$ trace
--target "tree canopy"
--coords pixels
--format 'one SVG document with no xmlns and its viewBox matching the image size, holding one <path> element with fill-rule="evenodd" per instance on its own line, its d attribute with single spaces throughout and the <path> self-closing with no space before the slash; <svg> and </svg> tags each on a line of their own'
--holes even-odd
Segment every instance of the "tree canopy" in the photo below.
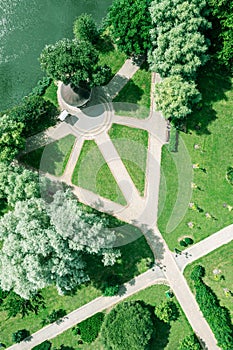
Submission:
<svg viewBox="0 0 233 350">
<path fill-rule="evenodd" d="M 135 55 L 146 54 L 147 50 L 151 48 L 150 28 L 152 30 L 152 24 L 151 19 L 148 12 L 151 0 L 115 0 L 109 10 L 105 22 L 105 26 L 108 26 L 112 37 L 116 44 L 119 50 L 125 53 L 129 56 Z"/>
<path fill-rule="evenodd" d="M 130 349 L 135 350 L 144 350 L 148 345 L 152 336 L 155 327 L 154 326 L 152 320 L 150 311 L 139 301 L 127 301 L 119 304 L 106 315 L 101 332 L 102 340 L 106 348 L 114 350 L 126 350 Z"/>
<path fill-rule="evenodd" d="M 195 335 L 196 334 L 192 334 L 187 336 L 180 342 L 178 350 L 201 350 L 202 348 Z"/>
<path fill-rule="evenodd" d="M 96 43 L 99 37 L 99 35 L 97 27 L 92 15 L 87 14 L 83 13 L 75 20 L 73 28 L 74 35 L 77 40 L 82 41 L 80 40 L 87 41 L 88 41 L 94 44 Z"/>
<path fill-rule="evenodd" d="M 101 69 L 98 65 L 98 52 L 89 41 L 81 41 L 75 40 L 63 39 L 53 44 L 45 46 L 40 56 L 40 60 L 41 68 L 46 71 L 47 74 L 55 80 L 60 80 L 66 84 L 70 84 L 74 86 L 80 86 L 85 88 L 96 85 L 100 82 L 95 80 L 95 74 Z"/>
<path fill-rule="evenodd" d="M 0 238 L 3 243 L 0 253 L 0 272 L 1 288 L 4 290 L 13 290 L 23 298 L 28 299 L 40 289 L 49 285 L 56 285 L 59 293 L 63 294 L 72 290 L 82 283 L 89 279 L 85 271 L 85 265 L 82 258 L 83 254 L 99 254 L 103 256 L 105 265 L 114 263 L 114 257 L 119 257 L 119 251 L 112 250 L 111 248 L 115 240 L 115 235 L 113 231 L 106 232 L 104 219 L 94 214 L 84 213 L 77 205 L 77 201 L 71 197 L 71 193 L 58 191 L 54 196 L 53 203 L 47 204 L 43 199 L 37 198 L 32 198 L 23 202 L 17 202 L 13 211 L 9 212 L 2 217 L 0 227 Z M 107 253 L 107 260 L 105 256 Z"/>
</svg>

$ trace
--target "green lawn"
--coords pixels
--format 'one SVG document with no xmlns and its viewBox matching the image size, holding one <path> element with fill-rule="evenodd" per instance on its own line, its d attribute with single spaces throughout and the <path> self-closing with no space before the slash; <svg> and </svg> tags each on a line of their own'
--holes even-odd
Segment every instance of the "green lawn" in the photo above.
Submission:
<svg viewBox="0 0 233 350">
<path fill-rule="evenodd" d="M 37 149 L 22 156 L 20 159 L 22 162 L 36 169 L 40 169 L 41 171 L 49 173 L 56 176 L 61 176 L 64 171 L 70 156 L 75 139 L 74 135 L 67 135 L 67 136 L 57 141 L 51 143 L 43 147 Z"/>
<path fill-rule="evenodd" d="M 127 58 L 127 56 L 123 53 L 115 49 L 114 46 L 111 46 L 109 51 L 105 52 L 100 52 L 99 57 L 99 64 L 102 65 L 106 64 L 107 65 L 111 67 L 112 72 L 112 76 L 113 76 L 117 73 L 124 63 Z"/>
<path fill-rule="evenodd" d="M 86 140 L 83 145 L 79 158 L 73 173 L 72 180 L 73 184 L 77 185 L 100 195 L 101 196 L 126 206 L 126 201 L 117 184 L 115 179 L 112 174 L 99 149 L 95 142 L 91 140 Z"/>
<path fill-rule="evenodd" d="M 160 217 L 158 221 L 159 228 L 171 249 L 178 245 L 178 239 L 185 235 L 193 237 L 196 243 L 233 222 L 233 210 L 229 211 L 225 204 L 233 207 L 233 186 L 230 185 L 225 178 L 227 167 L 232 165 L 232 153 L 233 141 L 232 136 L 233 120 L 232 116 L 233 104 L 233 89 L 229 80 L 224 72 L 216 70 L 212 72 L 211 67 L 210 71 L 204 71 L 199 80 L 200 89 L 203 96 L 203 106 L 200 110 L 193 113 L 189 118 L 188 133 L 181 132 L 178 149 L 178 153 L 169 153 L 166 147 L 163 148 L 162 157 L 162 172 L 166 176 L 161 183 L 160 192 Z M 167 227 L 175 203 L 178 192 L 182 186 L 183 190 L 183 196 L 186 197 L 179 212 L 176 212 L 176 218 L 175 223 L 172 228 L 171 222 Z M 199 211 L 194 211 L 188 208 L 188 202 L 194 203 L 199 207 Z M 192 181 L 199 187 L 194 189 L 189 199 L 188 199 Z M 190 170 L 193 164 L 199 164 L 200 169 L 193 169 L 193 178 Z M 191 221 L 195 226 L 190 229 L 187 224 Z M 194 148 L 194 144 L 199 145 L 199 149 Z M 181 181 L 178 186 L 177 181 L 180 176 Z M 206 212 L 210 214 L 211 218 L 205 216 Z M 183 209 L 186 201 L 186 211 Z M 167 195 L 163 209 L 165 195 Z M 177 222 L 180 217 L 181 223 Z M 188 153 L 190 157 L 190 162 L 188 159 Z M 189 174 L 187 177 L 182 174 Z M 186 161 L 181 160 L 185 157 Z"/>
<path fill-rule="evenodd" d="M 123 125 L 113 124 L 110 130 L 109 129 L 109 134 L 127 170 L 140 194 L 144 196 L 145 177 L 147 157 L 148 139 L 148 135 L 147 131 L 141 129 L 131 128 Z"/>
<path fill-rule="evenodd" d="M 176 321 L 172 321 L 170 325 L 168 325 L 160 321 L 158 322 L 157 327 L 157 336 L 154 338 L 150 350 L 173 350 L 178 348 L 179 341 L 186 335 L 192 332 L 190 326 L 178 304 L 176 300 L 176 303 L 180 312 L 180 316 Z M 162 285 L 154 285 L 126 299 L 127 300 L 142 300 L 146 303 L 153 307 L 161 302 L 166 300 L 165 292 L 169 287 Z M 77 337 L 73 335 L 72 331 L 68 330 L 52 340 L 53 345 L 56 346 L 64 345 L 73 347 L 74 349 L 95 350 L 106 350 L 102 346 L 99 338 L 91 344 L 79 345 L 77 348 Z"/>
<path fill-rule="evenodd" d="M 233 273 L 232 275 L 233 257 L 232 253 L 233 249 L 233 240 L 228 244 L 223 246 L 191 264 L 186 267 L 184 274 L 192 290 L 194 291 L 193 283 L 190 278 L 190 274 L 192 270 L 193 266 L 200 264 L 204 266 L 206 271 L 206 275 L 204 278 L 205 283 L 210 286 L 215 293 L 218 297 L 221 305 L 226 307 L 230 312 L 232 321 L 233 323 L 233 295 L 228 297 L 224 294 L 223 288 L 227 288 L 233 292 Z M 214 278 L 213 271 L 214 269 L 220 269 L 221 271 L 220 276 L 224 276 L 218 281 Z"/>
<path fill-rule="evenodd" d="M 143 65 L 135 74 L 125 86 L 119 93 L 113 101 L 115 102 L 114 107 L 116 114 L 126 116 L 141 118 L 146 118 L 149 116 L 150 104 L 151 77 L 151 72 L 149 72 L 147 67 L 144 63 Z"/>
<path fill-rule="evenodd" d="M 59 107 L 57 97 L 57 91 L 58 87 L 57 86 L 53 81 L 46 90 L 44 95 L 43 96 L 45 100 L 49 100 L 52 103 L 58 108 Z"/>
<path fill-rule="evenodd" d="M 2 311 L 0 313 L 0 331 L 1 337 L 0 341 L 4 343 L 8 346 L 12 344 L 11 337 L 12 333 L 19 329 L 26 328 L 32 333 L 41 328 L 41 322 L 52 310 L 61 308 L 65 310 L 67 313 L 89 302 L 102 294 L 100 287 L 109 275 L 118 275 L 121 282 L 125 282 L 140 274 L 148 269 L 145 262 L 149 259 L 149 260 L 153 261 L 153 255 L 143 235 L 139 239 L 121 247 L 122 256 L 113 267 L 103 267 L 101 261 L 101 257 L 87 256 L 88 267 L 87 271 L 91 279 L 91 283 L 81 286 L 73 296 L 59 296 L 55 287 L 49 287 L 44 289 L 42 293 L 45 299 L 46 306 L 45 310 L 40 311 L 38 315 L 31 314 L 23 319 L 19 316 L 8 319 L 6 313 Z M 130 225 L 125 225 L 120 227 L 115 230 L 123 235 L 127 233 L 130 235 L 134 234 L 136 238 L 141 235 L 140 230 Z"/>
</svg>

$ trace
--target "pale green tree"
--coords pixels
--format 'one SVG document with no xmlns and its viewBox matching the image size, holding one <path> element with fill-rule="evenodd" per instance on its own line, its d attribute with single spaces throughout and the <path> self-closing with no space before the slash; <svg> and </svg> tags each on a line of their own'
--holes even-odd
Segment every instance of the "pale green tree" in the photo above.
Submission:
<svg viewBox="0 0 233 350">
<path fill-rule="evenodd" d="M 166 78 L 161 82 L 155 85 L 155 98 L 156 106 L 157 110 L 160 110 L 165 118 L 178 119 L 184 118 L 192 112 L 192 106 L 197 103 L 201 100 L 201 95 L 197 89 L 195 83 L 191 81 L 186 81 L 179 75 L 174 75 Z"/>
</svg>

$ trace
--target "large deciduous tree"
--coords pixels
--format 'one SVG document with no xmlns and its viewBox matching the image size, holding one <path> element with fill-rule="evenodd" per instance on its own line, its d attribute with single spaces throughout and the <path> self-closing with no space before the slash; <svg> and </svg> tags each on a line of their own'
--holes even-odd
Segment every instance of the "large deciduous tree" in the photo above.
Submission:
<svg viewBox="0 0 233 350">
<path fill-rule="evenodd" d="M 88 41 L 94 44 L 96 43 L 99 37 L 99 35 L 97 27 L 95 22 L 92 16 L 88 14 L 84 13 L 77 18 L 74 23 L 73 30 L 75 38 L 80 41 L 81 40 Z"/>
<path fill-rule="evenodd" d="M 43 50 L 40 56 L 40 62 L 42 69 L 46 71 L 49 76 L 56 80 L 61 80 L 65 84 L 71 84 L 73 87 L 78 86 L 86 88 L 97 85 L 99 81 L 95 82 L 95 74 L 101 68 L 98 65 L 98 52 L 89 41 L 83 41 L 64 39 L 51 45 L 47 45 Z"/>
<path fill-rule="evenodd" d="M 106 315 L 101 332 L 102 340 L 107 349 L 118 350 L 126 350 L 130 349 L 135 350 L 143 350 L 147 348 L 152 336 L 155 327 L 154 327 L 150 311 L 146 307 L 146 305 L 142 305 L 139 301 L 130 301 L 119 304 Z"/>
<path fill-rule="evenodd" d="M 43 199 L 33 198 L 23 202 L 17 202 L 14 211 L 5 214 L 1 220 L 0 227 L 0 239 L 3 243 L 0 253 L 0 272 L 1 288 L 4 290 L 13 290 L 22 297 L 28 299 L 40 289 L 49 285 L 56 285 L 59 293 L 63 294 L 72 290 L 82 283 L 89 279 L 85 271 L 85 265 L 83 259 L 83 254 L 99 254 L 105 256 L 106 252 L 110 248 L 111 254 L 111 259 L 104 263 L 113 263 L 113 257 L 119 257 L 119 251 L 111 250 L 115 240 L 115 235 L 113 231 L 106 232 L 104 219 L 102 219 L 96 215 L 83 212 L 77 205 L 77 201 L 71 197 L 70 193 L 56 192 L 53 203 L 47 204 Z"/>
<path fill-rule="evenodd" d="M 180 74 L 183 77 L 190 79 L 195 78 L 196 74 L 198 68 L 207 61 L 208 57 L 206 53 L 208 44 L 202 32 L 210 25 L 204 16 L 206 5 L 206 0 L 193 0 L 189 1 L 179 0 L 154 0 L 151 5 L 150 10 L 154 28 L 151 32 L 154 47 L 149 55 L 149 60 L 151 69 L 157 72 L 163 77 Z"/>
<path fill-rule="evenodd" d="M 186 81 L 179 75 L 175 75 L 166 78 L 161 82 L 155 85 L 155 100 L 157 109 L 162 111 L 163 116 L 167 119 L 169 118 L 174 119 L 181 119 L 185 117 L 192 112 L 192 106 L 201 100 L 201 95 L 197 89 L 195 83 L 191 81 Z"/>
<path fill-rule="evenodd" d="M 109 27 L 111 35 L 116 43 L 119 50 L 125 53 L 129 56 L 136 55 L 146 54 L 147 50 L 151 48 L 151 44 L 150 31 L 152 29 L 152 25 L 151 18 L 149 14 L 149 6 L 152 0 L 115 0 L 110 8 L 106 18 L 105 24 Z"/>
</svg>

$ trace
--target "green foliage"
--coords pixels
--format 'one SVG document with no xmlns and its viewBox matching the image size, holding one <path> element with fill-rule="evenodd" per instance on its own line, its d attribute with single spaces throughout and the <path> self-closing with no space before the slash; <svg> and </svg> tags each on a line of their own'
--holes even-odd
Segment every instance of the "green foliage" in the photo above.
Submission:
<svg viewBox="0 0 233 350">
<path fill-rule="evenodd" d="M 49 77 L 43 77 L 42 80 L 39 80 L 36 85 L 32 90 L 32 92 L 28 95 L 30 96 L 34 96 L 34 95 L 38 96 L 42 96 L 45 92 L 46 90 L 50 85 L 52 81 L 53 80 Z"/>
<path fill-rule="evenodd" d="M 148 345 L 151 339 L 154 329 L 154 327 L 151 316 L 151 313 L 144 304 L 139 301 L 127 301 L 119 304 L 106 315 L 101 332 L 102 340 L 105 346 L 114 350 L 126 350 L 130 349 L 135 350 L 144 350 Z"/>
<path fill-rule="evenodd" d="M 193 239 L 189 237 L 185 237 L 184 240 L 187 245 L 190 245 L 194 243 Z"/>
<path fill-rule="evenodd" d="M 107 223 L 106 219 L 94 214 L 84 213 L 77 204 L 77 200 L 73 198 L 70 192 L 57 191 L 52 201 L 49 205 L 41 198 L 32 198 L 23 202 L 17 202 L 14 209 L 3 216 L 0 222 L 0 239 L 3 243 L 0 253 L 0 276 L 2 288 L 8 290 L 12 289 L 23 298 L 28 299 L 40 289 L 52 284 L 56 284 L 59 293 L 62 294 L 70 292 L 80 284 L 90 279 L 85 271 L 85 265 L 83 258 L 83 253 L 95 254 L 99 254 L 102 258 L 104 265 L 112 265 L 120 254 L 118 250 L 111 249 L 115 241 L 116 234 L 111 229 L 106 232 L 105 228 Z"/>
<path fill-rule="evenodd" d="M 52 345 L 53 344 L 49 341 L 47 340 L 42 343 L 32 348 L 32 350 L 50 350 Z"/>
<path fill-rule="evenodd" d="M 40 96 L 28 96 L 30 97 L 25 97 L 20 105 L 16 106 L 9 111 L 9 117 L 19 122 L 23 123 L 23 128 L 22 132 L 23 136 L 27 137 L 37 133 L 55 124 L 57 119 L 57 109 L 51 102 L 46 100 Z"/>
<path fill-rule="evenodd" d="M 169 141 L 168 148 L 170 152 L 176 152 L 177 150 L 177 142 L 178 130 L 172 125 L 171 124 L 170 132 L 170 136 Z"/>
<path fill-rule="evenodd" d="M 190 276 L 193 281 L 198 282 L 201 278 L 205 276 L 205 268 L 201 265 L 195 265 L 193 269 Z"/>
<path fill-rule="evenodd" d="M 100 313 L 97 313 L 91 317 L 85 320 L 78 324 L 77 328 L 80 332 L 81 339 L 86 343 L 92 343 L 97 337 L 101 328 L 104 318 L 104 314 L 99 312 Z"/>
<path fill-rule="evenodd" d="M 23 319 L 26 316 L 31 312 L 35 313 L 37 315 L 40 310 L 45 307 L 44 299 L 40 292 L 38 292 L 29 299 L 24 299 L 12 291 L 10 291 L 4 301 L 2 308 L 6 311 L 7 311 L 8 317 L 16 317 L 20 313 Z"/>
<path fill-rule="evenodd" d="M 200 264 L 196 268 L 195 274 L 193 274 L 195 267 L 192 272 L 191 277 L 195 283 L 196 299 L 203 314 L 210 326 L 217 340 L 219 346 L 223 350 L 233 350 L 233 334 L 231 321 L 230 316 L 228 310 L 220 305 L 217 297 L 215 293 L 211 289 L 211 288 L 204 283 L 201 277 L 203 277 L 203 272 L 204 268 L 200 269 Z"/>
<path fill-rule="evenodd" d="M 25 329 L 20 329 L 22 330 L 19 330 L 15 332 L 12 334 L 12 338 L 13 342 L 18 343 L 19 343 L 26 338 L 29 337 L 30 333 L 29 331 Z"/>
<path fill-rule="evenodd" d="M 54 44 L 48 45 L 44 48 L 40 56 L 40 60 L 41 68 L 46 71 L 48 75 L 55 80 L 60 80 L 66 84 L 70 83 L 73 87 L 78 86 L 88 88 L 97 85 L 103 81 L 104 81 L 104 77 L 100 80 L 100 70 L 104 76 L 110 73 L 106 66 L 102 68 L 98 65 L 98 52 L 89 41 L 82 41 L 63 39 Z"/>
<path fill-rule="evenodd" d="M 228 181 L 232 186 L 233 184 L 233 167 L 228 167 L 227 169 L 227 173 L 226 176 Z"/>
<path fill-rule="evenodd" d="M 177 307 L 175 303 L 172 301 L 165 301 L 155 307 L 155 313 L 157 317 L 161 320 L 166 323 L 170 323 L 171 321 L 175 321 L 178 317 L 179 316 L 179 312 Z"/>
<path fill-rule="evenodd" d="M 188 244 L 187 243 L 185 240 L 182 240 L 179 242 L 180 246 L 185 247 L 187 247 Z"/>
<path fill-rule="evenodd" d="M 151 47 L 150 30 L 152 27 L 151 19 L 148 13 L 151 0 L 115 0 L 110 8 L 105 21 L 105 26 L 109 26 L 110 33 L 114 40 L 117 45 L 118 49 L 123 52 L 130 56 L 135 55 L 145 54 L 150 47 Z"/>
<path fill-rule="evenodd" d="M 5 114 L 1 116 L 0 117 L 0 150 L 1 148 L 0 157 L 0 162 L 4 162 L 9 163 L 18 155 L 19 151 L 23 149 L 25 142 L 24 138 L 22 137 L 22 133 L 24 126 L 24 124 L 11 118 L 11 116 Z"/>
<path fill-rule="evenodd" d="M 92 44 L 96 43 L 99 37 L 99 35 L 97 27 L 92 15 L 87 14 L 83 13 L 75 20 L 73 28 L 74 35 L 76 39 L 80 41 L 82 40 L 91 42 Z"/>
<path fill-rule="evenodd" d="M 117 294 L 118 294 L 119 290 L 119 285 L 111 286 L 107 285 L 104 290 L 104 296 L 113 296 Z"/>
<path fill-rule="evenodd" d="M 66 315 L 66 311 L 63 309 L 57 309 L 59 310 L 54 310 L 44 319 L 42 323 L 43 325 L 43 326 L 47 324 L 53 323 L 57 321 Z"/>
<path fill-rule="evenodd" d="M 40 197 L 40 191 L 38 174 L 26 169 L 21 166 L 13 165 L 7 165 L 3 163 L 0 163 L 0 199 L 6 199 L 8 206 L 13 207 L 17 201 L 23 201 L 30 198 L 35 197 Z"/>
<path fill-rule="evenodd" d="M 199 92 L 196 87 L 195 83 L 191 81 L 186 81 L 179 75 L 176 75 L 165 78 L 162 82 L 155 85 L 155 100 L 157 109 L 162 111 L 163 116 L 167 119 L 169 118 L 174 119 L 181 119 L 185 117 L 192 112 L 192 106 L 197 103 L 201 100 L 201 96 Z"/>
<path fill-rule="evenodd" d="M 204 18 L 205 13 L 206 1 L 202 0 L 182 1 L 184 0 L 154 0 L 151 5 L 150 11 L 154 28 L 151 32 L 152 40 L 154 44 L 154 48 L 149 55 L 149 60 L 152 70 L 157 72 L 163 77 L 167 77 L 171 75 L 180 75 L 184 78 L 192 79 L 195 78 L 197 69 L 207 61 L 208 57 L 206 54 L 207 48 L 207 42 L 203 34 L 203 30 L 209 27 L 209 22 Z"/>
<path fill-rule="evenodd" d="M 181 341 L 179 345 L 178 350 L 202 350 L 202 348 L 195 334 L 194 334 L 186 336 L 182 341 Z"/>
</svg>

